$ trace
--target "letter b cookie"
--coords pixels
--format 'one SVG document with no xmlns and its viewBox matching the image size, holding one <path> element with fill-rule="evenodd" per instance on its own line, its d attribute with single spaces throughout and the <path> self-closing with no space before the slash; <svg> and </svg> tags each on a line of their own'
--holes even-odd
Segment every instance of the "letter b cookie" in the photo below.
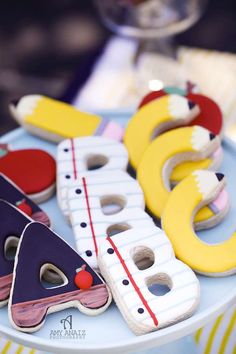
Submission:
<svg viewBox="0 0 236 354">
<path fill-rule="evenodd" d="M 144 229 L 134 228 L 106 239 L 99 248 L 98 263 L 102 274 L 109 286 L 112 292 L 117 305 L 127 323 L 133 332 L 138 335 L 147 333 L 175 323 L 192 315 L 198 304 L 199 298 L 199 283 L 194 273 L 187 265 L 176 259 L 170 242 L 164 232 L 156 227 L 152 227 Z M 150 286 L 155 284 L 164 284 L 168 286 L 169 292 L 163 295 L 155 295 L 150 290 Z"/>
</svg>

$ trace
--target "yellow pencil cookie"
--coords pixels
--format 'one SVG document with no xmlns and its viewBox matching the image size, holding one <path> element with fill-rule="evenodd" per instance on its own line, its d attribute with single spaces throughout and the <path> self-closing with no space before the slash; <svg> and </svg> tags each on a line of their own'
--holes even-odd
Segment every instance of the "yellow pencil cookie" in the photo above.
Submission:
<svg viewBox="0 0 236 354">
<path fill-rule="evenodd" d="M 127 148 L 129 155 L 130 163 L 133 168 L 137 169 L 139 163 L 145 151 L 155 137 L 168 130 L 180 126 L 186 125 L 198 115 L 200 111 L 198 106 L 184 97 L 179 95 L 167 95 L 151 102 L 139 109 L 130 120 L 125 131 L 124 142 Z"/>
<path fill-rule="evenodd" d="M 146 206 L 154 216 L 160 219 L 170 194 L 170 176 L 174 167 L 184 161 L 192 161 L 200 159 L 204 159 L 207 155 L 211 154 L 219 148 L 220 144 L 219 138 L 204 128 L 199 126 L 187 127 L 177 129 L 167 132 L 156 139 L 152 142 L 146 151 L 138 167 L 137 173 L 137 177 L 145 196 Z M 197 213 L 195 220 L 195 227 L 198 229 L 210 227 L 219 222 L 225 215 L 227 208 L 224 208 L 217 213 L 211 207 L 205 207 Z"/>
<path fill-rule="evenodd" d="M 141 159 L 145 151 L 151 143 L 153 139 L 165 131 L 181 126 L 187 125 L 200 114 L 199 106 L 181 95 L 171 94 L 173 95 L 166 95 L 150 102 L 137 111 L 130 120 L 127 126 L 124 137 L 124 142 L 128 150 L 130 163 L 132 167 L 136 170 Z M 172 184 L 175 184 L 181 180 L 194 170 L 199 169 L 209 169 L 213 170 L 218 168 L 222 158 L 222 152 L 220 148 L 216 153 L 200 162 L 191 161 L 181 163 L 173 169 L 170 179 Z"/>
<path fill-rule="evenodd" d="M 26 130 L 47 140 L 58 142 L 67 138 L 71 138 L 92 135 L 100 135 L 118 140 L 121 140 L 123 135 L 123 128 L 115 122 L 104 119 L 94 114 L 85 113 L 66 103 L 40 95 L 27 95 L 29 96 L 24 96 L 16 103 L 11 103 L 10 109 L 14 117 Z"/>
<path fill-rule="evenodd" d="M 199 208 L 213 200 L 222 190 L 225 184 L 225 179 L 224 174 L 201 170 L 197 170 L 191 174 L 178 184 L 172 192 L 169 198 L 162 216 L 162 225 L 174 248 L 177 257 L 187 264 L 196 271 L 211 276 L 222 276 L 235 273 L 236 269 L 236 233 L 234 232 L 230 238 L 220 243 L 214 244 L 208 244 L 198 238 L 193 229 L 192 221 L 194 216 Z"/>
</svg>

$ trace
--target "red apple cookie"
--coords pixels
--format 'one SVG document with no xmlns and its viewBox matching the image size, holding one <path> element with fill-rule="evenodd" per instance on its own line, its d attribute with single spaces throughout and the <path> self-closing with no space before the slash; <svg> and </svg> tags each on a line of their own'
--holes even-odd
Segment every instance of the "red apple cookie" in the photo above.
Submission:
<svg viewBox="0 0 236 354">
<path fill-rule="evenodd" d="M 0 144 L 0 172 L 9 178 L 26 194 L 36 203 L 40 203 L 50 198 L 54 191 L 55 185 L 56 168 L 55 161 L 51 155 L 44 151 L 39 149 L 9 150 L 8 146 L 4 144 Z"/>
</svg>

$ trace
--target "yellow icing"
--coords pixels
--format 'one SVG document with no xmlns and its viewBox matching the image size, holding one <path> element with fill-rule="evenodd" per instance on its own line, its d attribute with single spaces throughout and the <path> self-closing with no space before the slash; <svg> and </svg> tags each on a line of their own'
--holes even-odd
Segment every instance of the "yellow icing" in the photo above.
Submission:
<svg viewBox="0 0 236 354">
<path fill-rule="evenodd" d="M 54 134 L 61 136 L 65 138 L 71 138 L 81 136 L 93 135 L 99 125 L 101 121 L 100 117 L 92 114 L 81 112 L 76 109 L 70 105 L 59 101 L 42 96 L 42 98 L 37 102 L 36 106 L 33 111 L 32 114 L 25 116 L 25 122 L 36 127 L 47 131 Z"/>
<path fill-rule="evenodd" d="M 212 164 L 212 160 L 209 158 L 204 159 L 199 161 L 187 161 L 180 164 L 176 166 L 175 167 L 172 172 L 170 179 L 171 181 L 175 182 L 179 182 L 184 178 L 194 171 L 198 169 L 208 169 L 211 164 Z"/>
<path fill-rule="evenodd" d="M 137 178 L 143 190 L 147 207 L 156 217 L 160 218 L 169 197 L 170 192 L 164 182 L 163 177 L 163 170 L 166 162 L 175 155 L 188 152 L 194 152 L 191 142 L 194 127 L 186 127 L 165 133 L 152 142 L 146 151 L 137 169 Z M 206 206 L 196 215 L 195 222 L 206 220 L 214 216 L 213 212 Z"/>
<path fill-rule="evenodd" d="M 169 106 L 169 96 L 167 95 L 153 101 L 139 109 L 129 121 L 125 132 L 124 141 L 128 151 L 131 165 L 136 169 L 141 158 L 144 152 L 150 143 L 151 141 L 152 135 L 156 128 L 162 124 L 168 122 L 172 120 L 171 114 L 168 108 Z"/>
<path fill-rule="evenodd" d="M 152 141 L 153 132 L 159 127 L 165 123 L 169 123 L 172 129 L 177 120 L 172 117 L 168 108 L 169 106 L 169 95 L 166 95 L 145 105 L 135 113 L 129 121 L 125 132 L 124 141 L 128 151 L 131 166 L 136 170 L 141 159 L 145 151 Z M 196 162 L 185 162 L 175 167 L 171 175 L 170 180 L 176 182 L 181 180 L 193 171 L 197 169 L 207 169 L 212 163 L 211 158 Z"/>
<path fill-rule="evenodd" d="M 192 219 L 193 210 L 203 201 L 203 196 L 197 186 L 197 182 L 195 177 L 192 173 L 182 181 L 172 192 L 169 198 L 162 216 L 162 226 L 173 245 L 176 256 L 181 260 L 197 271 L 204 273 L 219 273 L 231 271 L 232 269 L 236 268 L 236 232 L 227 240 L 221 243 L 215 244 L 208 244 L 200 240 L 193 230 Z"/>
</svg>

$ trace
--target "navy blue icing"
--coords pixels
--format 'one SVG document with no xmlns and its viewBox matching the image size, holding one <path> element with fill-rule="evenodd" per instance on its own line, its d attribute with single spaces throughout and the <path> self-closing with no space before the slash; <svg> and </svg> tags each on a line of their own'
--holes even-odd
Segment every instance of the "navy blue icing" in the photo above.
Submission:
<svg viewBox="0 0 236 354">
<path fill-rule="evenodd" d="M 16 188 L 6 179 L 5 179 L 3 175 L 0 175 L 0 198 L 7 201 L 12 204 L 16 206 L 16 202 L 20 201 L 25 198 L 27 204 L 31 207 L 32 211 L 32 214 L 36 212 L 38 212 L 42 211 L 38 205 L 36 204 L 24 194 Z"/>
<path fill-rule="evenodd" d="M 19 250 L 15 278 L 12 300 L 12 304 L 14 304 L 41 299 L 74 291 L 79 290 L 73 281 L 76 274 L 76 269 L 85 264 L 86 266 L 85 270 L 91 273 L 93 280 L 93 286 L 103 284 L 103 282 L 87 263 L 84 259 L 79 256 L 76 251 L 47 227 L 41 223 L 33 222 L 28 225 L 23 234 Z M 64 273 L 68 280 L 68 284 L 55 288 L 45 289 L 41 283 L 40 278 L 40 270 L 43 265 L 48 263 L 54 265 Z"/>
<path fill-rule="evenodd" d="M 10 236 L 15 236 L 19 239 L 25 227 L 31 220 L 29 219 L 11 205 L 4 201 L 0 199 L 0 278 L 7 275 L 12 274 L 14 265 L 14 260 L 7 260 L 5 256 L 5 251 L 4 251 L 6 239 Z"/>
</svg>

